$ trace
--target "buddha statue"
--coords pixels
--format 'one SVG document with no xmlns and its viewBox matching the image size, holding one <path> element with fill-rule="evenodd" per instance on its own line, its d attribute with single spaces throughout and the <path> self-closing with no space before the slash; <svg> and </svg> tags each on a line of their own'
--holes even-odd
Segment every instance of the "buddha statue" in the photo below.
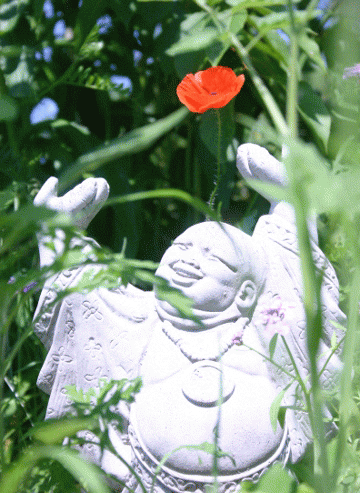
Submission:
<svg viewBox="0 0 360 493">
<path fill-rule="evenodd" d="M 214 466 L 219 492 L 230 493 L 243 479 L 256 479 L 275 462 L 297 462 L 313 439 L 288 347 L 303 379 L 309 375 L 306 339 L 305 315 L 302 300 L 302 281 L 293 208 L 288 203 L 271 201 L 270 214 L 260 217 L 252 237 L 233 226 L 221 222 L 207 221 L 192 226 L 182 233 L 164 253 L 155 274 L 192 301 L 192 317 L 184 319 L 159 290 L 143 291 L 129 284 L 112 289 L 100 286 L 89 292 L 74 292 L 54 304 L 58 291 L 75 286 L 88 267 L 81 267 L 59 273 L 45 284 L 37 307 L 35 330 L 49 351 L 38 380 L 38 386 L 50 395 L 46 418 L 60 417 L 72 409 L 65 385 L 75 385 L 85 391 L 98 385 L 99 379 L 142 378 L 142 387 L 129 411 L 119 408 L 128 421 L 127 436 L 115 428 L 109 433 L 113 446 L 119 455 L 132 462 L 132 466 L 148 492 L 153 487 L 157 493 L 203 492 L 214 480 Z M 333 321 L 344 325 L 345 317 L 338 307 L 338 284 L 334 270 L 318 246 L 315 223 L 308 221 L 315 266 L 323 275 L 322 289 L 323 333 L 319 351 L 319 369 L 327 362 L 320 376 L 324 388 L 332 388 L 341 369 L 339 351 L 332 351 L 330 342 L 334 331 L 339 341 L 341 337 Z M 89 178 L 62 197 L 57 196 L 55 178 L 49 178 L 40 191 L 34 203 L 73 215 L 78 226 L 85 229 L 108 196 L 108 186 L 104 179 Z M 237 164 L 243 176 L 286 186 L 286 174 L 282 164 L 261 147 L 246 143 L 239 147 Z M 83 454 L 120 480 L 127 480 L 127 490 L 141 492 L 137 477 L 133 477 L 116 456 L 106 450 L 102 455 L 94 444 L 83 447 Z M 58 231 L 54 249 L 48 249 L 46 233 L 39 240 L 41 265 L 50 265 L 63 248 L 61 231 Z M 283 403 L 286 418 L 274 428 L 270 418 L 270 409 L 277 396 L 286 387 Z M 204 444 L 213 444 L 217 449 L 216 460 L 207 450 Z M 84 253 L 93 240 L 84 238 Z M 335 426 L 330 424 L 327 430 L 329 436 L 335 432 Z M 270 343 L 277 333 L 270 355 Z"/>
</svg>

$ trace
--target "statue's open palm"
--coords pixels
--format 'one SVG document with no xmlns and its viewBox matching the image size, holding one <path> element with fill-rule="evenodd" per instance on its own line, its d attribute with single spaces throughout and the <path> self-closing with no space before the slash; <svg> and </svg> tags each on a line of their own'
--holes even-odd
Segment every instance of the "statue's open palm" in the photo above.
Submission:
<svg viewBox="0 0 360 493">
<path fill-rule="evenodd" d="M 43 205 L 53 210 L 70 214 L 75 217 L 75 225 L 82 229 L 86 229 L 89 224 L 101 208 L 103 202 L 107 199 L 109 192 L 109 186 L 106 180 L 102 178 L 88 178 L 61 197 L 58 196 L 58 179 L 54 177 L 50 177 L 41 188 L 34 200 L 34 205 L 38 206 Z"/>
</svg>

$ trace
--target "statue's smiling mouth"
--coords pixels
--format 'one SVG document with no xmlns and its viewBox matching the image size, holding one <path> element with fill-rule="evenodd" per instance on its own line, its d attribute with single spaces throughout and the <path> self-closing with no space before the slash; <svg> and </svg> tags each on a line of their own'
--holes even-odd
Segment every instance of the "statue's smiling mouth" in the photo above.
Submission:
<svg viewBox="0 0 360 493">
<path fill-rule="evenodd" d="M 182 262 L 176 262 L 172 267 L 174 274 L 172 277 L 173 282 L 177 284 L 185 286 L 190 285 L 195 281 L 200 280 L 203 276 L 202 271 L 198 269 L 189 264 Z"/>
</svg>

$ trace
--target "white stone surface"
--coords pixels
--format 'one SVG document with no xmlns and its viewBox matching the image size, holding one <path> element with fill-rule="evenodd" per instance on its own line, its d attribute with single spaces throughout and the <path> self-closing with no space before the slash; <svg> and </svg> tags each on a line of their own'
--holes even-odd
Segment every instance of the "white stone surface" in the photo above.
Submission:
<svg viewBox="0 0 360 493">
<path fill-rule="evenodd" d="M 205 491 L 205 485 L 212 482 L 213 456 L 195 446 L 214 442 L 214 428 L 219 422 L 219 446 L 226 455 L 218 459 L 220 490 L 225 493 L 244 478 L 256 478 L 274 461 L 298 461 L 312 440 L 307 415 L 300 410 L 287 409 L 284 429 L 279 423 L 275 432 L 270 424 L 270 407 L 279 392 L 290 384 L 283 403 L 287 406 L 301 405 L 301 395 L 291 376 L 295 372 L 280 336 L 270 362 L 269 343 L 275 332 L 284 335 L 303 378 L 308 377 L 305 318 L 302 302 L 302 284 L 295 226 L 290 206 L 272 203 L 271 214 L 261 217 L 252 237 L 224 223 L 206 222 L 192 226 L 177 238 L 163 256 L 157 274 L 194 301 L 193 312 L 202 324 L 182 319 L 170 304 L 160 299 L 156 292 L 144 292 L 130 285 L 111 290 L 101 287 L 89 293 L 73 293 L 53 307 L 54 285 L 61 289 L 75 285 L 82 273 L 82 269 L 63 272 L 45 286 L 35 316 L 42 314 L 35 329 L 49 351 L 38 380 L 38 386 L 50 395 L 47 418 L 61 416 L 71 408 L 63 387 L 73 384 L 83 388 L 97 387 L 99 378 L 113 379 L 143 377 L 143 386 L 130 410 L 129 432 L 134 468 L 150 492 L 155 469 L 165 455 L 169 457 L 155 484 L 156 492 Z M 80 214 L 79 227 L 85 227 L 100 208 L 108 193 L 106 181 L 99 179 L 87 180 L 63 197 L 57 197 L 55 179 L 51 178 L 40 191 L 35 203 L 72 214 Z M 314 240 L 312 246 L 316 266 L 323 274 L 322 292 L 324 331 L 320 349 L 320 366 L 326 361 L 333 332 L 337 331 L 331 321 L 345 324 L 345 318 L 338 306 L 338 285 L 334 270 Z M 286 184 L 283 166 L 264 149 L 248 144 L 238 150 L 238 168 L 243 175 L 278 184 Z M 342 366 L 337 352 L 332 357 L 321 377 L 323 388 L 332 388 Z M 107 452 L 102 458 L 101 467 L 123 480 L 127 473 L 114 455 Z M 116 430 L 111 431 L 113 446 L 123 456 L 129 453 Z M 83 451 L 89 459 L 100 462 L 99 451 L 94 446 Z M 40 238 L 41 263 L 48 266 L 53 260 L 42 246 Z M 136 480 L 131 478 L 128 485 L 140 492 Z M 220 422 L 218 399 L 222 395 Z"/>
</svg>

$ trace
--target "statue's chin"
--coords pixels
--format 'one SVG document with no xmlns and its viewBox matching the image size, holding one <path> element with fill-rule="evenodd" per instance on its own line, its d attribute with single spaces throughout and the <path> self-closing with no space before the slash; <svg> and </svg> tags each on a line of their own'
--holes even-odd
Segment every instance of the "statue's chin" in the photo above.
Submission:
<svg viewBox="0 0 360 493">
<path fill-rule="evenodd" d="M 161 320 L 168 321 L 176 327 L 186 330 L 201 330 L 223 325 L 229 322 L 234 322 L 242 316 L 234 302 L 227 308 L 221 311 L 208 311 L 197 308 L 193 308 L 193 314 L 196 319 L 194 320 L 182 318 L 177 309 L 167 302 L 156 298 L 155 308 Z M 196 321 L 197 320 L 201 321 L 201 325 Z"/>
</svg>

